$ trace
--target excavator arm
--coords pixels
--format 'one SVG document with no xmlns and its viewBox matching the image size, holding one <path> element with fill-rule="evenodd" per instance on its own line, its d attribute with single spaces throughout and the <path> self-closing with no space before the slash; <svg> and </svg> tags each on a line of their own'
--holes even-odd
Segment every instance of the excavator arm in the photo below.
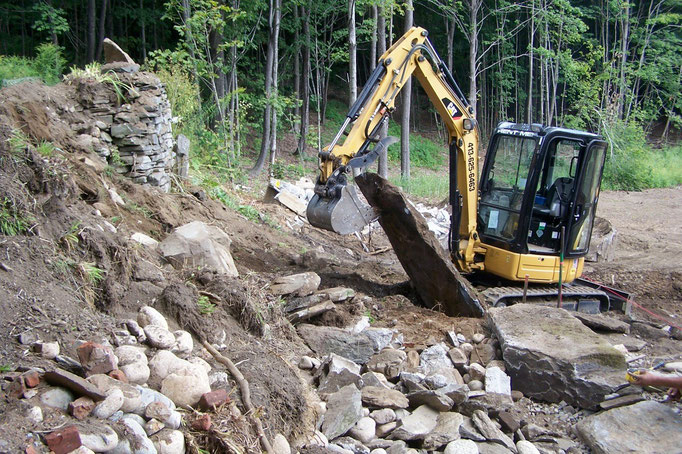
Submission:
<svg viewBox="0 0 682 454">
<path fill-rule="evenodd" d="M 474 253 L 479 252 L 476 219 L 478 191 L 478 161 L 479 131 L 473 112 L 451 74 L 434 49 L 423 28 L 413 27 L 386 51 L 355 102 L 351 107 L 342 126 L 330 144 L 318 154 L 320 173 L 315 190 L 315 195 L 307 208 L 307 216 L 312 225 L 345 234 L 358 230 L 375 218 L 372 208 L 362 204 L 353 187 L 347 185 L 347 174 L 354 169 L 365 169 L 387 151 L 388 146 L 397 139 L 390 137 L 379 140 L 381 126 L 394 110 L 397 96 L 411 75 L 416 77 L 444 122 L 449 135 L 450 153 L 450 203 L 452 207 L 451 253 L 461 271 L 471 271 L 477 267 L 474 263 Z"/>
</svg>

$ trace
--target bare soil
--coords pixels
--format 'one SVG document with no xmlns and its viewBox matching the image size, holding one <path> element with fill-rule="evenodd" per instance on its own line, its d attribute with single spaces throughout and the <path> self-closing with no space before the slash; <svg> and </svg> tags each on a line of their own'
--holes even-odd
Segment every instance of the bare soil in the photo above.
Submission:
<svg viewBox="0 0 682 454">
<path fill-rule="evenodd" d="M 281 301 L 267 292 L 267 285 L 274 277 L 312 270 L 321 275 L 321 288 L 343 286 L 356 290 L 356 298 L 311 322 L 343 327 L 368 314 L 375 326 L 394 328 L 403 334 L 406 347 L 417 349 L 444 340 L 448 330 L 467 335 L 487 331 L 481 319 L 449 317 L 421 306 L 384 234 L 375 231 L 370 237 L 340 236 L 305 225 L 297 231 L 289 227 L 296 215 L 280 205 L 262 202 L 262 192 L 231 191 L 231 196 L 257 209 L 269 222 L 249 219 L 204 196 L 201 188 L 185 185 L 168 194 L 139 186 L 87 164 L 99 158 L 80 148 L 74 136 L 54 114 L 68 104 L 68 87 L 44 87 L 31 84 L 0 90 L 0 207 L 31 219 L 29 231 L 13 236 L 0 235 L 0 360 L 6 379 L 18 368 L 55 366 L 31 351 L 29 342 L 19 343 L 19 335 L 43 341 L 58 341 L 65 356 L 76 357 L 75 348 L 82 341 L 106 341 L 122 320 L 134 317 L 141 305 L 152 305 L 166 314 L 173 326 L 189 330 L 199 339 L 227 345 L 225 351 L 251 383 L 254 404 L 260 409 L 268 435 L 280 432 L 293 441 L 312 429 L 315 417 L 303 377 L 296 366 L 297 357 L 310 352 L 281 313 Z M 597 214 L 610 220 L 620 234 L 615 261 L 588 265 L 587 276 L 634 293 L 636 302 L 667 319 L 660 324 L 682 324 L 682 282 L 676 259 L 682 254 L 682 188 L 649 190 L 639 193 L 603 192 Z M 241 277 L 237 279 L 174 269 L 156 253 L 129 240 L 132 233 L 141 232 L 161 241 L 172 229 L 197 219 L 220 227 L 232 238 L 232 252 Z M 37 428 L 25 418 L 26 405 L 0 392 L 0 437 L 18 450 L 25 448 L 27 433 L 46 433 L 61 423 L 48 418 Z M 8 140 L 13 129 L 21 129 L 34 140 L 52 140 L 60 149 L 52 156 L 40 156 L 32 147 L 11 151 Z M 680 353 L 675 341 L 652 343 L 651 355 L 671 359 Z M 217 307 L 212 315 L 201 314 L 195 303 L 200 291 L 210 294 Z M 104 184 L 118 192 L 126 202 L 125 208 L 114 204 Z M 250 452 L 259 451 L 253 435 L 238 441 Z M 102 279 L 95 280 L 88 274 L 88 264 L 102 270 Z M 234 414 L 225 414 L 217 425 L 235 420 Z M 206 446 L 221 446 L 218 440 L 199 440 Z M 258 189 L 266 184 L 265 176 L 253 184 Z M 561 424 L 557 420 L 547 417 L 545 424 Z M 636 317 L 651 317 L 638 309 Z"/>
</svg>

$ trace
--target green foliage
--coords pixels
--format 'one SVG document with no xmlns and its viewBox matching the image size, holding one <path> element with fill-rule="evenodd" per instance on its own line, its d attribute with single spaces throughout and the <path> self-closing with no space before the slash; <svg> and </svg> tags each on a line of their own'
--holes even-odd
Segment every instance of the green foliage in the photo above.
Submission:
<svg viewBox="0 0 682 454">
<path fill-rule="evenodd" d="M 33 58 L 14 56 L 8 56 L 0 55 L 0 86 L 10 84 L 15 80 L 21 81 L 27 78 L 38 78 L 49 85 L 53 85 L 59 82 L 64 70 L 66 64 L 66 60 L 63 56 L 63 48 L 50 43 L 40 44 L 36 49 L 37 56 Z"/>
<path fill-rule="evenodd" d="M 56 150 L 56 148 L 52 142 L 47 141 L 43 140 L 36 147 L 36 151 L 41 155 L 45 157 L 51 157 L 54 153 Z"/>
<path fill-rule="evenodd" d="M 127 101 L 127 97 L 126 94 L 134 89 L 133 87 L 121 81 L 118 75 L 112 71 L 101 72 L 101 65 L 97 62 L 93 62 L 86 65 L 84 68 L 72 67 L 69 74 L 65 78 L 68 83 L 72 83 L 75 79 L 93 79 L 99 83 L 111 85 L 117 96 L 119 103 Z"/>
<path fill-rule="evenodd" d="M 654 150 L 646 141 L 646 134 L 642 127 L 635 123 L 614 122 L 605 126 L 604 133 L 612 147 L 605 164 L 602 184 L 605 189 L 620 190 L 641 190 L 649 188 L 674 186 L 682 183 L 682 145 L 661 150 Z"/>
<path fill-rule="evenodd" d="M 96 286 L 101 282 L 104 277 L 105 271 L 97 267 L 94 263 L 88 262 L 82 262 L 78 265 L 81 271 L 90 284 Z"/>
<path fill-rule="evenodd" d="M 28 232 L 33 222 L 32 217 L 18 208 L 7 196 L 0 200 L 0 233 L 7 236 L 14 236 Z"/>
<path fill-rule="evenodd" d="M 0 365 L 0 373 L 5 373 L 10 372 L 14 370 L 14 367 L 8 364 L 4 364 Z"/>
<path fill-rule="evenodd" d="M 216 309 L 216 305 L 210 302 L 209 298 L 207 296 L 203 295 L 198 297 L 197 304 L 199 308 L 199 312 L 204 315 L 209 315 L 213 313 Z"/>
<path fill-rule="evenodd" d="M 441 174 L 434 174 L 429 172 L 416 174 L 413 172 L 410 179 L 405 179 L 399 175 L 389 177 L 389 181 L 403 189 L 407 193 L 420 197 L 428 198 L 435 201 L 443 200 L 449 193 L 449 179 Z"/>
<path fill-rule="evenodd" d="M 19 129 L 13 129 L 10 137 L 8 141 L 9 142 L 10 152 L 12 155 L 17 156 L 23 153 L 29 145 L 30 141 L 24 132 Z"/>
<path fill-rule="evenodd" d="M 66 18 L 66 13 L 63 9 L 53 7 L 49 2 L 39 2 L 32 8 L 38 17 L 34 22 L 32 27 L 39 32 L 48 32 L 49 34 L 60 35 L 69 31 L 69 25 Z"/>
<path fill-rule="evenodd" d="M 276 162 L 272 165 L 271 170 L 274 178 L 281 179 L 298 179 L 309 174 L 309 170 L 301 163 L 297 164 L 288 164 L 280 162 Z"/>
<path fill-rule="evenodd" d="M 60 238 L 60 242 L 64 245 L 67 250 L 73 249 L 79 242 L 79 237 L 81 221 L 78 221 L 73 224 L 65 234 Z"/>
</svg>

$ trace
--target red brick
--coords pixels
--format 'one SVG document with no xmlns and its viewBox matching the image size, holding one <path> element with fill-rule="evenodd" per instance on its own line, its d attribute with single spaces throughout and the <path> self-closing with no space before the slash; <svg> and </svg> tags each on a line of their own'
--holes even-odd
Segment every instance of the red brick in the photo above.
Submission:
<svg viewBox="0 0 682 454">
<path fill-rule="evenodd" d="M 40 375 L 37 371 L 33 370 L 32 370 L 25 372 L 22 376 L 24 379 L 25 385 L 29 388 L 33 388 L 37 386 L 40 382 Z"/>
<path fill-rule="evenodd" d="M 92 342 L 86 342 L 77 348 L 77 354 L 82 365 L 86 372 L 86 375 L 101 374 L 106 374 L 117 368 L 117 360 L 111 347 L 106 346 Z"/>
<path fill-rule="evenodd" d="M 91 399 L 87 397 L 80 397 L 69 404 L 69 413 L 77 419 L 81 420 L 86 418 L 92 412 L 95 407 L 95 402 Z"/>
<path fill-rule="evenodd" d="M 117 380 L 122 382 L 127 383 L 129 382 L 127 377 L 125 373 L 118 369 L 116 369 L 111 371 L 108 375 L 113 378 Z"/>
<path fill-rule="evenodd" d="M 81 446 L 80 434 L 76 426 L 69 426 L 65 428 L 51 433 L 45 436 L 45 440 L 49 448 L 56 454 L 66 454 L 76 449 Z"/>
<path fill-rule="evenodd" d="M 229 397 L 226 390 L 221 388 L 217 390 L 206 393 L 201 396 L 199 403 L 199 407 L 205 410 L 209 410 L 224 404 L 230 401 Z"/>
<path fill-rule="evenodd" d="M 192 420 L 191 426 L 193 430 L 202 431 L 208 431 L 212 424 L 211 418 L 209 414 L 204 414 L 199 417 L 193 421 Z"/>
</svg>

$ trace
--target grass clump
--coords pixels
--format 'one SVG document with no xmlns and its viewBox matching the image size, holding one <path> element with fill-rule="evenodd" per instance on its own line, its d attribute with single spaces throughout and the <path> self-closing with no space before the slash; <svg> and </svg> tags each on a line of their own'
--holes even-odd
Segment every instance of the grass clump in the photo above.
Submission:
<svg viewBox="0 0 682 454">
<path fill-rule="evenodd" d="M 391 183 L 400 187 L 407 193 L 416 196 L 440 201 L 449 195 L 449 183 L 448 178 L 441 175 L 426 173 L 421 173 L 417 174 L 413 174 L 410 179 L 406 179 L 399 175 L 388 178 Z"/>
<path fill-rule="evenodd" d="M 199 306 L 199 312 L 204 315 L 209 315 L 213 313 L 216 309 L 216 305 L 210 302 L 209 297 L 203 295 L 198 298 L 197 303 L 198 308 Z"/>
<path fill-rule="evenodd" d="M 8 197 L 0 198 L 0 233 L 7 236 L 14 236 L 26 233 L 29 231 L 33 222 L 32 218 L 17 207 Z"/>
</svg>

